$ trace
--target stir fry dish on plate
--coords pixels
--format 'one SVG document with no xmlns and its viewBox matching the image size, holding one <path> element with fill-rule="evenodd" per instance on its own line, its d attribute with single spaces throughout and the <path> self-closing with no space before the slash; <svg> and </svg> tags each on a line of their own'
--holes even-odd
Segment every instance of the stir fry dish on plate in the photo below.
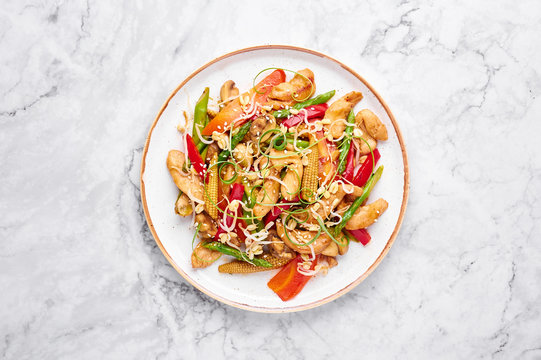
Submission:
<svg viewBox="0 0 541 360">
<path fill-rule="evenodd" d="M 272 68 L 257 73 L 251 89 L 241 94 L 232 80 L 225 81 L 220 90 L 220 99 L 213 102 L 206 87 L 196 104 L 192 116 L 184 112 L 186 126 L 178 126 L 184 138 L 184 151 L 172 150 L 168 153 L 167 165 L 174 182 L 180 191 L 174 210 L 181 216 L 192 216 L 194 232 L 191 260 L 193 268 L 207 268 L 223 255 L 233 258 L 217 268 L 220 273 L 241 274 L 280 269 L 268 282 L 269 287 L 284 301 L 294 298 L 314 275 L 326 272 L 338 264 L 337 257 L 346 255 L 351 241 L 366 245 L 371 239 L 366 229 L 384 213 L 389 204 L 383 199 L 369 199 L 369 195 L 382 175 L 383 166 L 376 166 L 380 157 L 377 142 L 388 138 L 386 127 L 371 110 L 363 109 L 355 113 L 354 109 L 364 96 L 359 91 L 352 91 L 337 99 L 334 90 L 316 95 L 315 74 L 309 69 L 294 71 Z M 271 72 L 258 83 L 257 78 L 264 72 Z M 287 82 L 285 71 L 291 72 L 293 77 Z M 191 136 L 185 129 L 189 126 L 193 127 Z"/>
</svg>

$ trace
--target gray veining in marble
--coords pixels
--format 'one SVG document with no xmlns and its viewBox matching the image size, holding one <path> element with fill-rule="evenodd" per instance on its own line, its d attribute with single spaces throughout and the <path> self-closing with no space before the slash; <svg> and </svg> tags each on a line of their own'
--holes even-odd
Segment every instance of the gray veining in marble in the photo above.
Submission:
<svg viewBox="0 0 541 360">
<path fill-rule="evenodd" d="M 541 144 L 541 3 L 537 1 L 320 1 L 307 2 L 201 1 L 61 1 L 3 0 L 0 5 L 0 237 L 0 356 L 4 359 L 220 359 L 327 359 L 331 358 L 426 359 L 541 359 Z M 187 284 L 167 262 L 155 244 L 145 222 L 139 198 L 139 173 L 142 148 L 151 122 L 164 100 L 183 78 L 201 64 L 236 48 L 271 43 L 305 46 L 337 57 L 356 69 L 382 93 L 400 123 L 408 148 L 411 172 L 411 196 L 403 227 L 389 255 L 370 277 L 349 294 L 323 307 L 300 313 L 277 315 L 250 313 L 218 303 Z"/>
</svg>

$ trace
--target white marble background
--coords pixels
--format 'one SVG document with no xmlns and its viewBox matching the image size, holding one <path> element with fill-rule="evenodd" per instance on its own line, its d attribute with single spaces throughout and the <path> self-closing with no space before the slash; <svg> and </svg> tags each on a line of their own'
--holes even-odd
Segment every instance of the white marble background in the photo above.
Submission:
<svg viewBox="0 0 541 360">
<path fill-rule="evenodd" d="M 541 145 L 541 3 L 537 1 L 430 1 L 426 0 L 316 1 L 86 1 L 2 0 L 0 4 L 0 287 L 0 356 L 4 359 L 195 359 L 199 358 L 258 359 L 406 358 L 413 359 L 541 359 Z M 156 246 L 144 220 L 139 197 L 140 154 L 151 122 L 169 93 L 196 67 L 226 52 L 247 46 L 273 43 L 299 45 L 325 52 L 354 67 L 382 93 L 399 121 L 408 147 L 411 172 L 411 197 L 401 233 L 381 266 L 354 291 L 330 304 L 302 313 L 271 315 L 246 312 L 217 303 L 190 286 L 170 266 Z"/>
</svg>

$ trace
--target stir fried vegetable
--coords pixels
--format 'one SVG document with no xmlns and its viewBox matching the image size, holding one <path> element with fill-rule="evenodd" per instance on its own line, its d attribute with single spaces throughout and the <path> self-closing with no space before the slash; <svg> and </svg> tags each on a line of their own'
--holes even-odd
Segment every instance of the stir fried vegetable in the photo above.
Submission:
<svg viewBox="0 0 541 360">
<path fill-rule="evenodd" d="M 304 200 L 310 202 L 314 202 L 316 199 L 318 187 L 318 176 L 320 164 L 319 152 L 317 144 L 314 137 L 311 135 L 311 146 L 310 152 L 307 157 L 307 162 L 306 171 L 302 181 L 302 191 L 301 195 Z"/>
<path fill-rule="evenodd" d="M 355 116 L 353 110 L 351 110 L 348 116 L 348 125 L 345 130 L 345 135 L 341 145 L 339 160 L 338 172 L 341 173 L 345 170 L 347 164 L 346 159 L 350 151 L 351 147 L 351 141 L 353 130 L 353 125 L 355 120 Z"/>
<path fill-rule="evenodd" d="M 365 246 L 369 243 L 371 239 L 370 235 L 366 229 L 359 229 L 355 230 L 348 230 L 347 232 L 353 236 L 355 240 L 360 242 L 363 246 Z"/>
<path fill-rule="evenodd" d="M 273 265 L 267 261 L 263 259 L 257 258 L 249 259 L 247 255 L 242 252 L 227 245 L 223 244 L 219 242 L 212 242 L 202 245 L 206 248 L 213 250 L 218 251 L 226 255 L 232 256 L 240 260 L 245 261 L 251 263 L 256 266 L 266 267 L 269 268 Z"/>
<path fill-rule="evenodd" d="M 252 89 L 238 98 L 232 101 L 223 109 L 217 115 L 203 130 L 202 135 L 211 135 L 215 131 L 222 133 L 230 129 L 231 126 L 248 119 L 248 115 L 255 115 L 256 111 L 265 103 L 267 102 L 267 97 L 273 87 L 285 81 L 285 74 L 283 70 L 275 70 Z M 247 115 L 243 111 L 243 105 L 247 105 L 248 103 L 252 109 Z M 242 104 L 240 98 L 243 98 L 243 103 L 247 97 L 248 99 L 245 104 Z"/>
<path fill-rule="evenodd" d="M 311 99 L 295 104 L 292 109 L 299 110 L 311 106 L 325 103 L 329 101 L 335 94 L 335 89 L 328 92 L 317 96 Z M 276 118 L 283 118 L 291 115 L 291 109 L 282 109 L 274 112 L 273 115 Z"/>
<path fill-rule="evenodd" d="M 197 172 L 197 173 L 203 180 L 205 179 L 207 170 L 206 169 L 200 153 L 199 152 L 191 136 L 187 134 L 186 139 L 187 144 L 186 145 L 188 153 L 188 157 L 191 163 Z"/>
<path fill-rule="evenodd" d="M 268 286 L 284 301 L 294 298 L 304 287 L 311 277 L 310 275 L 306 275 L 297 271 L 300 264 L 302 267 L 303 260 L 300 255 L 285 266 L 268 282 Z M 313 261 L 308 264 L 308 269 L 303 270 L 313 271 L 317 264 L 317 256 Z"/>
<path fill-rule="evenodd" d="M 346 163 L 344 171 L 342 172 L 342 176 L 346 181 L 350 182 L 353 180 L 354 172 L 354 148 L 350 146 L 346 159 Z"/>
<path fill-rule="evenodd" d="M 239 212 L 240 210 L 237 205 L 237 208 L 233 210 L 233 209 L 226 211 L 225 216 L 225 224 L 221 223 L 214 237 L 215 241 L 219 239 L 221 234 L 226 233 L 228 228 L 229 230 L 235 221 L 239 216 Z M 243 196 L 244 192 L 244 188 L 242 184 L 236 184 L 233 185 L 230 195 L 230 204 L 241 200 Z"/>
<path fill-rule="evenodd" d="M 261 266 L 257 266 L 245 261 L 236 260 L 228 263 L 223 264 L 218 267 L 218 271 L 222 273 L 236 274 L 247 273 L 251 273 L 271 270 L 273 269 L 280 268 L 287 264 L 291 260 L 278 258 L 268 255 L 266 255 L 260 259 L 267 261 L 272 265 L 271 267 Z"/>
<path fill-rule="evenodd" d="M 224 255 L 223 259 L 235 259 L 218 266 L 219 273 L 242 274 L 281 269 L 267 284 L 284 302 L 294 298 L 312 277 L 324 273 L 337 264 L 337 257 L 347 254 L 350 238 L 365 245 L 371 240 L 367 229 L 387 209 L 388 203 L 383 198 L 363 206 L 382 174 L 383 165 L 373 171 L 380 157 L 376 140 L 386 140 L 386 126 L 367 108 L 355 113 L 354 108 L 362 98 L 362 93 L 351 91 L 332 103 L 327 103 L 335 94 L 334 90 L 316 96 L 315 75 L 309 68 L 291 72 L 295 75 L 287 82 L 284 69 L 274 69 L 263 80 L 241 95 L 232 80 L 226 81 L 220 90 L 219 103 L 213 103 L 209 88 L 205 88 L 195 106 L 192 133 L 184 136 L 186 153 L 173 149 L 168 153 L 167 166 L 181 194 L 175 204 L 175 211 L 182 216 L 192 215 L 197 230 L 193 238 L 201 240 L 192 253 L 192 267 L 206 268 Z M 209 106 L 221 109 L 209 122 Z"/>
<path fill-rule="evenodd" d="M 282 121 L 282 123 L 285 127 L 290 128 L 299 125 L 304 119 L 311 120 L 318 118 L 321 119 L 325 113 L 328 108 L 328 104 L 320 104 L 318 105 L 310 106 L 303 109 L 296 114 Z"/>
<path fill-rule="evenodd" d="M 374 168 L 381 156 L 378 149 L 375 149 L 372 154 L 369 155 L 363 164 L 362 164 L 353 181 L 353 184 L 360 187 L 365 185 L 371 175 Z"/>
<path fill-rule="evenodd" d="M 349 208 L 344 214 L 340 223 L 336 228 L 335 234 L 339 234 L 346 225 L 346 224 L 353 216 L 356 211 L 368 197 L 373 188 L 377 182 L 380 178 L 383 171 L 383 166 L 380 166 L 367 182 L 366 186 L 363 191 L 362 195 L 356 199 Z"/>
<path fill-rule="evenodd" d="M 194 143 L 200 152 L 202 151 L 205 144 L 201 140 L 200 134 L 203 128 L 207 125 L 208 121 L 208 117 L 207 112 L 209 97 L 209 89 L 210 88 L 206 87 L 201 96 L 197 102 L 194 110 L 193 129 L 192 134 Z"/>
<path fill-rule="evenodd" d="M 236 134 L 232 136 L 231 141 L 231 150 L 234 150 L 236 147 L 244 137 L 249 130 L 251 126 L 251 121 L 242 126 Z M 228 149 L 224 149 L 219 155 L 218 160 L 219 162 L 223 162 L 227 160 L 231 154 L 231 151 Z"/>
<path fill-rule="evenodd" d="M 214 154 L 213 158 L 210 164 L 208 180 L 206 185 L 207 187 L 207 200 L 205 204 L 206 206 L 206 210 L 211 217 L 216 220 L 218 219 L 218 208 L 212 204 L 217 204 L 218 200 L 218 186 L 219 178 L 218 174 L 217 161 L 218 155 Z"/>
<path fill-rule="evenodd" d="M 298 196 L 290 202 L 283 202 L 279 204 L 278 204 L 274 207 L 272 209 L 267 215 L 265 218 L 264 222 L 265 226 L 274 221 L 278 218 L 280 214 L 289 209 L 299 201 L 299 200 Z"/>
</svg>

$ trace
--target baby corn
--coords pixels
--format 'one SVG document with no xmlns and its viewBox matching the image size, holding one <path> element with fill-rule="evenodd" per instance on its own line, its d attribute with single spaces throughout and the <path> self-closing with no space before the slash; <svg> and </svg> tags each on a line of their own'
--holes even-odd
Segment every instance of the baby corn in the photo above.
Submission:
<svg viewBox="0 0 541 360">
<path fill-rule="evenodd" d="M 282 259 L 274 257 L 269 255 L 266 255 L 261 258 L 272 264 L 272 267 L 268 267 L 256 266 L 246 262 L 237 260 L 227 263 L 223 264 L 218 267 L 219 272 L 222 273 L 236 274 L 243 273 L 251 273 L 264 271 L 279 268 L 287 264 L 292 259 Z"/>
<path fill-rule="evenodd" d="M 208 213 L 213 219 L 218 220 L 218 210 L 217 206 L 218 198 L 218 185 L 219 181 L 218 172 L 218 166 L 216 165 L 218 157 L 218 154 L 215 154 L 212 159 L 209 169 L 209 176 L 207 185 L 206 183 L 207 191 L 207 201 L 205 202 L 205 206 Z"/>
<path fill-rule="evenodd" d="M 315 201 L 316 197 L 316 193 L 318 188 L 318 180 L 319 154 L 318 147 L 315 140 L 313 136 L 310 136 L 310 148 L 311 152 L 308 156 L 308 166 L 304 170 L 302 181 L 302 191 L 301 195 L 304 200 L 311 202 Z"/>
</svg>

